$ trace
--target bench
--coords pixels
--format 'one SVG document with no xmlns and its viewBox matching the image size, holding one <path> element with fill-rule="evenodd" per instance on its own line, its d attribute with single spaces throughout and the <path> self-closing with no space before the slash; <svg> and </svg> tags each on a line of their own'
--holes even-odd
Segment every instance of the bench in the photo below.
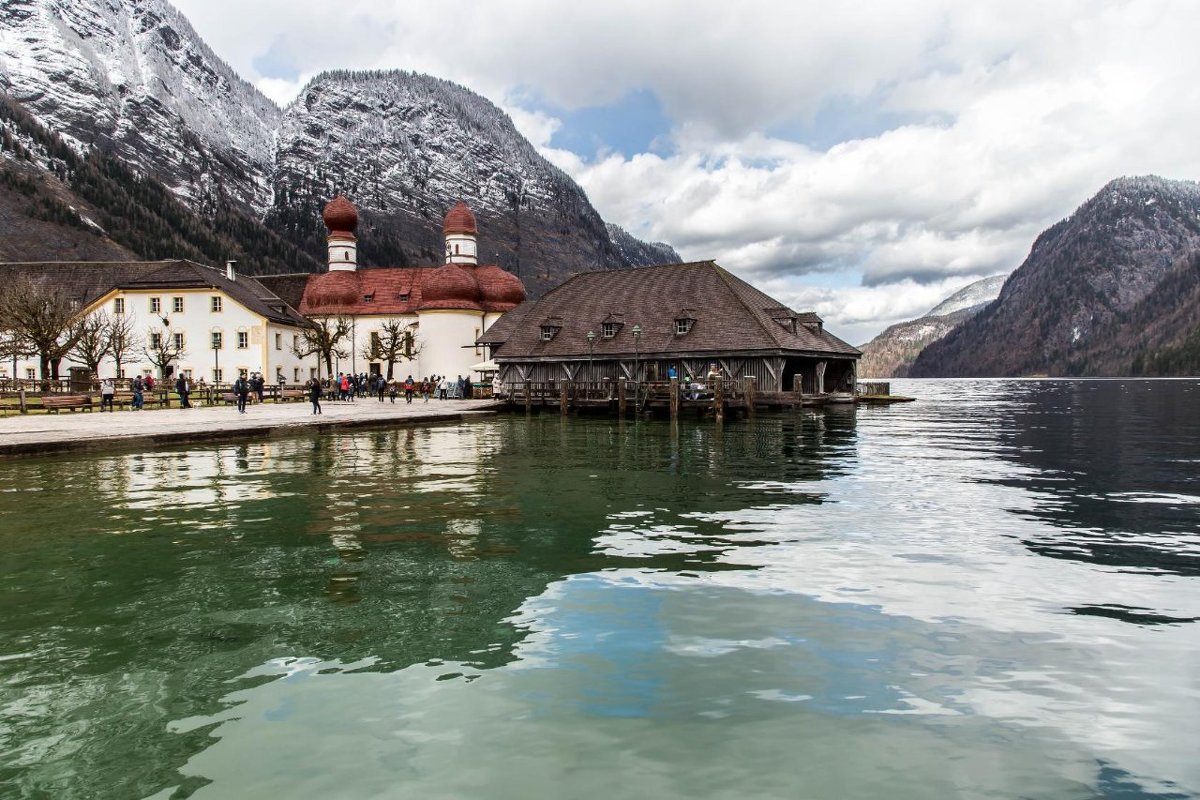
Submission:
<svg viewBox="0 0 1200 800">
<path fill-rule="evenodd" d="M 45 410 L 57 413 L 63 409 L 68 409 L 73 411 L 78 408 L 92 410 L 93 406 L 92 398 L 88 395 L 48 395 L 41 398 L 42 406 Z"/>
<path fill-rule="evenodd" d="M 307 398 L 307 392 L 301 389 L 283 389 L 279 395 L 277 395 L 277 401 L 298 400 L 302 400 Z"/>
</svg>

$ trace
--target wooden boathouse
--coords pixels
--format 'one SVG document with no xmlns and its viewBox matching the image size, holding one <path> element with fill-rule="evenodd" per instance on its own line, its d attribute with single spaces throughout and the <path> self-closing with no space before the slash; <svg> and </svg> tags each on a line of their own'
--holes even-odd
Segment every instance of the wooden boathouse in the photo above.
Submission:
<svg viewBox="0 0 1200 800">
<path fill-rule="evenodd" d="M 488 347 L 498 370 L 500 390 L 508 399 L 529 404 L 534 394 L 540 403 L 577 406 L 666 407 L 676 403 L 711 406 L 718 391 L 725 401 L 740 405 L 795 405 L 853 396 L 860 351 L 828 332 L 815 312 L 797 313 L 711 261 L 600 271 L 576 275 L 538 300 L 528 301 L 505 314 L 477 340 Z M 674 377 L 676 389 L 667 389 Z"/>
</svg>

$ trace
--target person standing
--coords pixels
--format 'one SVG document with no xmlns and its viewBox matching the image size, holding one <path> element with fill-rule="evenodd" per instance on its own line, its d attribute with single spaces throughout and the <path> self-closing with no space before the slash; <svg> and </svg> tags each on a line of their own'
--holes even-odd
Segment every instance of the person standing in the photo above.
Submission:
<svg viewBox="0 0 1200 800">
<path fill-rule="evenodd" d="M 110 412 L 114 411 L 114 405 L 115 387 L 111 379 L 106 379 L 101 383 L 100 394 L 101 398 L 100 411 L 103 412 L 106 406 Z"/>
<path fill-rule="evenodd" d="M 135 377 L 131 383 L 132 398 L 131 401 L 131 410 L 142 410 L 144 406 L 144 397 L 145 385 L 140 375 Z"/>
<path fill-rule="evenodd" d="M 379 402 L 384 403 L 384 397 L 387 385 L 387 379 L 381 374 L 375 375 L 375 386 L 377 393 Z"/>
<path fill-rule="evenodd" d="M 308 387 L 307 385 L 310 400 L 313 407 L 313 415 L 322 414 L 320 402 L 322 390 L 321 382 L 315 377 L 309 380 Z"/>
<path fill-rule="evenodd" d="M 181 410 L 191 408 L 189 397 L 191 389 L 190 384 L 185 374 L 181 373 L 175 383 L 175 389 L 179 397 Z"/>
<path fill-rule="evenodd" d="M 243 414 L 246 413 L 246 404 L 250 390 L 250 382 L 245 376 L 239 375 L 233 386 L 233 390 L 236 396 L 238 412 Z"/>
<path fill-rule="evenodd" d="M 414 381 L 411 375 L 407 375 L 403 388 L 405 393 L 406 403 L 410 404 L 412 403 L 413 395 L 415 388 Z"/>
<path fill-rule="evenodd" d="M 265 381 L 261 373 L 255 373 L 253 380 L 252 388 L 256 395 L 259 404 L 263 403 L 264 399 Z"/>
</svg>

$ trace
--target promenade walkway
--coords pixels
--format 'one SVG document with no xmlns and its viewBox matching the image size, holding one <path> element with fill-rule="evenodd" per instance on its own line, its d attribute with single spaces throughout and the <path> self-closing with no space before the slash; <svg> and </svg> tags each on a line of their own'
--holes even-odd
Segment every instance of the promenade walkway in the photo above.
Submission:
<svg viewBox="0 0 1200 800">
<path fill-rule="evenodd" d="M 353 402 L 322 401 L 323 414 L 313 416 L 310 402 L 267 403 L 249 406 L 243 415 L 233 406 L 198 407 L 184 410 L 173 408 L 156 410 L 103 412 L 63 412 L 56 414 L 20 415 L 0 418 L 0 458 L 27 456 L 77 451 L 103 452 L 114 449 L 149 448 L 182 443 L 285 436 L 308 430 L 322 431 L 348 427 L 383 427 L 455 421 L 494 413 L 500 406 L 492 400 L 439 400 L 392 403 L 363 398 Z"/>
</svg>

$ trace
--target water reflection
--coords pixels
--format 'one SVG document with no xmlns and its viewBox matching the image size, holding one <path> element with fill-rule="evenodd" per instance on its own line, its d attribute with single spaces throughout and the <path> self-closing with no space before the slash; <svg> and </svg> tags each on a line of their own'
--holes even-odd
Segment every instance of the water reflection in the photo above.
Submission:
<svg viewBox="0 0 1200 800">
<path fill-rule="evenodd" d="M 915 406 L 775 415 L 724 425 L 514 417 L 448 427 L 357 433 L 155 453 L 0 464 L 0 485 L 29 491 L 0 494 L 0 762 L 0 782 L 29 797 L 468 796 L 604 796 L 659 797 L 888 796 L 1183 797 L 1200 786 L 1189 748 L 1200 711 L 1194 680 L 1199 608 L 1186 571 L 1099 573 L 1096 559 L 1058 556 L 1078 549 L 1080 531 L 1178 552 L 1187 516 L 1171 530 L 1109 529 L 1077 503 L 1093 453 L 1048 457 L 1042 452 L 1057 429 L 1041 409 L 1067 400 L 1023 388 L 937 383 Z M 1124 477 L 1087 489 L 1121 501 L 1196 494 L 1186 480 L 1131 482 Z"/>
</svg>

